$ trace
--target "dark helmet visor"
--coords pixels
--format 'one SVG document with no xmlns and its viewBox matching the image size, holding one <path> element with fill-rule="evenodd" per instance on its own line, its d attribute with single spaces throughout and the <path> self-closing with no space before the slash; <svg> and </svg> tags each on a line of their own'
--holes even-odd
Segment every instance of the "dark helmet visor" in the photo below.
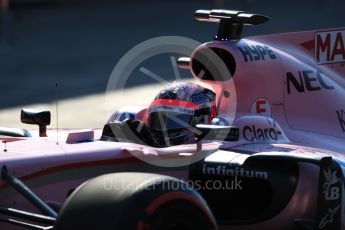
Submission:
<svg viewBox="0 0 345 230">
<path fill-rule="evenodd" d="M 193 117 L 193 115 L 180 113 L 170 112 L 161 111 L 159 112 L 152 112 L 149 117 L 148 120 L 148 124 L 151 129 L 156 130 L 166 130 L 177 129 L 188 128 L 189 125 L 190 127 L 190 122 Z"/>
</svg>

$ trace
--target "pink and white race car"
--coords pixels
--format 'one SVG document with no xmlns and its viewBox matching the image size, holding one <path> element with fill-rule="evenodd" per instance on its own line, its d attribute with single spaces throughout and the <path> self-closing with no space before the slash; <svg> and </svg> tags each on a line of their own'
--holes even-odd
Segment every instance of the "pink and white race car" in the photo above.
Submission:
<svg viewBox="0 0 345 230">
<path fill-rule="evenodd" d="M 193 85 L 164 89 L 148 108 L 138 108 L 132 107 L 113 114 L 103 129 L 89 130 L 47 130 L 46 126 L 50 124 L 50 112 L 21 110 L 21 122 L 39 125 L 39 132 L 4 128 L 0 130 L 2 145 L 0 156 L 1 179 L 0 184 L 0 229 L 52 229 L 56 230 L 83 229 L 191 230 L 230 229 L 345 229 L 344 181 L 345 159 L 345 28 L 240 38 L 243 25 L 258 25 L 270 19 L 266 16 L 239 11 L 221 10 L 197 10 L 195 15 L 196 20 L 219 23 L 219 28 L 214 40 L 197 47 L 189 58 L 179 58 L 178 65 L 182 68 L 188 68 L 196 80 L 209 88 L 186 96 L 184 89 L 194 88 Z M 204 119 L 193 119 L 200 114 Z M 189 131 L 194 133 L 186 138 Z"/>
</svg>

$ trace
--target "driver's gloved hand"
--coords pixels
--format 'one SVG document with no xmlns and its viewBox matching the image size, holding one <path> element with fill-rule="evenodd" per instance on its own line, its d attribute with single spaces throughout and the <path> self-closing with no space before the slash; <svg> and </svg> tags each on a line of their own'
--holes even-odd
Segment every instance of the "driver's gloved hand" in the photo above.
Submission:
<svg viewBox="0 0 345 230">
<path fill-rule="evenodd" d="M 153 141 L 152 136 L 148 128 L 144 122 L 140 120 L 132 119 L 127 119 L 123 121 L 116 121 L 107 123 L 104 128 L 102 135 L 101 140 L 106 141 L 130 142 L 140 144 L 144 144 L 152 146 L 155 146 Z"/>
<path fill-rule="evenodd" d="M 143 121 L 135 119 L 128 119 L 121 122 L 122 130 L 126 132 L 125 134 L 131 142 L 142 144 L 140 141 L 147 145 L 153 146 L 154 144 L 153 139 L 148 127 L 146 125 Z"/>
</svg>

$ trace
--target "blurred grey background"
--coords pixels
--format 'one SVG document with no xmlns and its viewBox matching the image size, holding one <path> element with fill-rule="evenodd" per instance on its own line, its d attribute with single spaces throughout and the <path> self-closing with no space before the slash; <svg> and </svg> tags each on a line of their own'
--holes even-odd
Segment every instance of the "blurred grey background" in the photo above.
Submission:
<svg viewBox="0 0 345 230">
<path fill-rule="evenodd" d="M 338 27 L 345 26 L 345 0 L 306 0 L 302 1 L 292 0 L 287 1 L 265 0 L 132 0 L 125 1 L 113 0 L 0 0 L 1 4 L 0 31 L 0 126 L 21 126 L 18 121 L 19 115 L 18 108 L 36 104 L 54 106 L 55 96 L 55 81 L 59 84 L 59 98 L 62 104 L 59 117 L 67 116 L 65 125 L 73 127 L 101 126 L 104 121 L 103 109 L 97 109 L 103 102 L 98 95 L 104 95 L 108 79 L 118 60 L 132 47 L 149 38 L 166 35 L 184 36 L 202 42 L 210 41 L 218 28 L 215 24 L 198 22 L 193 19 L 193 12 L 198 9 L 224 8 L 229 9 L 245 10 L 270 16 L 273 20 L 261 26 L 246 28 L 245 35 L 253 35 Z M 149 86 L 152 82 L 139 79 L 131 85 L 137 89 L 131 91 L 134 95 L 139 92 L 141 86 L 151 91 Z M 67 106 L 62 103 L 69 101 Z M 157 63 L 157 69 L 162 68 Z M 100 115 L 98 119 L 95 114 Z"/>
</svg>

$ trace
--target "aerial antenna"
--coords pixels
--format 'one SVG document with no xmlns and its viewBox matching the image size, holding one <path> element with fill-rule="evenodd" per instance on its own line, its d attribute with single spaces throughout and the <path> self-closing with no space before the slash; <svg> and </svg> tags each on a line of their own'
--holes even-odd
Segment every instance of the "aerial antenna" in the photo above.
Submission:
<svg viewBox="0 0 345 230">
<path fill-rule="evenodd" d="M 55 85 L 55 95 L 56 99 L 55 97 L 56 103 L 55 102 L 56 109 L 56 144 L 59 145 L 58 132 L 59 123 L 58 122 L 58 82 L 56 82 Z"/>
<path fill-rule="evenodd" d="M 1 141 L 4 143 L 4 147 L 3 151 L 6 152 L 7 152 L 7 144 L 6 146 L 7 142 L 6 140 Z"/>
</svg>

